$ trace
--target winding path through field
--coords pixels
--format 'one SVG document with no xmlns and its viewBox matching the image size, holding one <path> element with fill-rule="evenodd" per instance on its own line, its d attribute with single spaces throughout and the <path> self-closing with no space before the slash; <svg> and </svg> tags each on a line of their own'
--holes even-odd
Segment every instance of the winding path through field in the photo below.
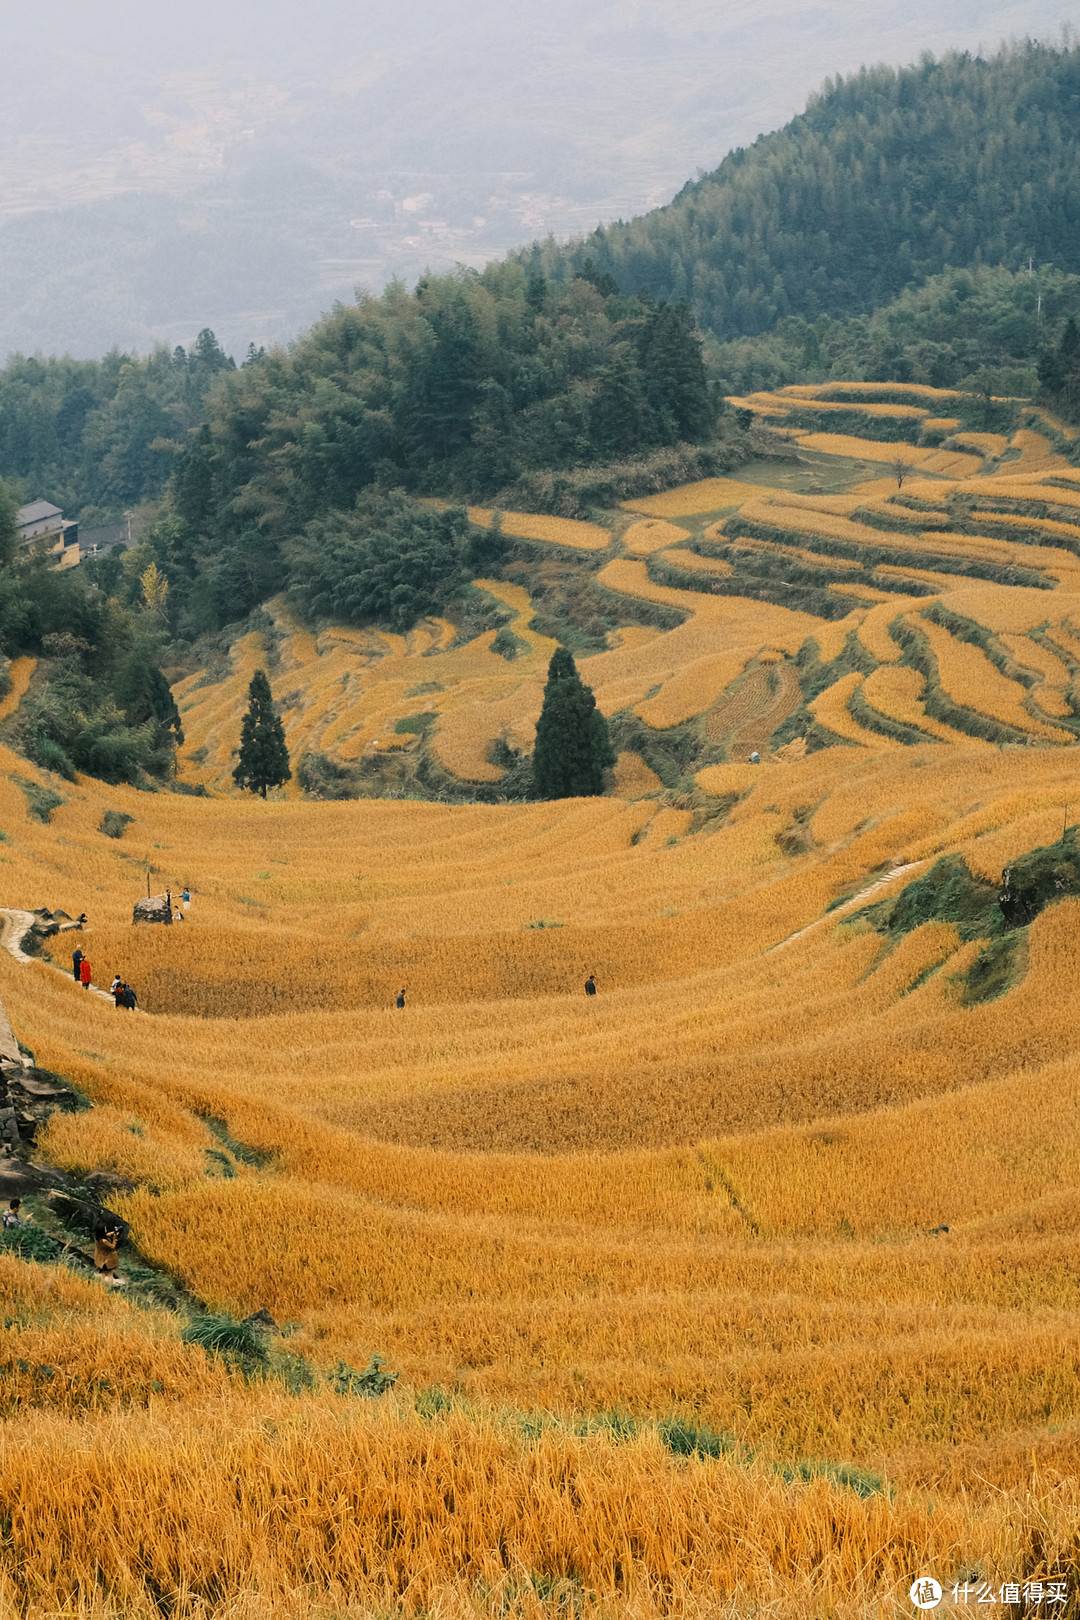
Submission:
<svg viewBox="0 0 1080 1620">
<path fill-rule="evenodd" d="M 883 876 L 839 905 L 770 948 L 775 951 L 787 946 L 828 922 L 834 921 L 846 913 L 867 903 L 870 898 L 898 878 L 906 876 L 928 863 L 924 860 L 894 866 Z"/>
<path fill-rule="evenodd" d="M 33 913 L 13 908 L 0 908 L 0 948 L 6 949 L 15 960 L 23 964 L 29 963 L 34 959 L 22 949 L 22 942 L 32 927 L 35 920 Z M 114 1004 L 113 997 L 106 991 L 92 984 L 89 986 L 91 993 Z M 54 971 L 66 976 L 64 969 L 51 964 Z"/>
</svg>

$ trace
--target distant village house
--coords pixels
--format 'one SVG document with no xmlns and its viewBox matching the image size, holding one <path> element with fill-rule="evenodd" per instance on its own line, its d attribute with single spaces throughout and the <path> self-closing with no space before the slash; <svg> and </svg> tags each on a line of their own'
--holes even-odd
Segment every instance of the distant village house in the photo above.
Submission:
<svg viewBox="0 0 1080 1620">
<path fill-rule="evenodd" d="M 58 569 L 66 569 L 76 566 L 80 559 L 78 522 L 65 521 L 61 509 L 44 500 L 38 500 L 20 508 L 17 517 L 20 545 L 28 547 L 36 543 L 43 543 L 47 555 L 55 559 L 52 566 Z"/>
</svg>

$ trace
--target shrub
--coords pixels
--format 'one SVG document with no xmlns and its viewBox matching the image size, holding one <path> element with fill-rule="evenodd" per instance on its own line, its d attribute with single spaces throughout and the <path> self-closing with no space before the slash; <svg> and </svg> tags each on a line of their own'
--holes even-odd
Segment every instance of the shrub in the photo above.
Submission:
<svg viewBox="0 0 1080 1620">
<path fill-rule="evenodd" d="M 53 811 L 66 802 L 63 797 L 49 788 L 20 777 L 13 777 L 12 780 L 19 786 L 27 801 L 28 813 L 35 819 L 48 825 Z"/>
<path fill-rule="evenodd" d="M 31 1225 L 20 1225 L 0 1232 L 0 1252 L 11 1252 L 26 1260 L 32 1260 L 42 1263 L 55 1263 L 61 1257 L 61 1244 L 38 1227 Z"/>
<path fill-rule="evenodd" d="M 50 737 L 39 736 L 34 738 L 28 750 L 35 763 L 44 769 L 54 772 L 69 781 L 74 781 L 77 773 L 74 765 L 61 745 Z"/>
<path fill-rule="evenodd" d="M 263 1362 L 267 1359 L 266 1345 L 256 1329 L 246 1322 L 239 1321 L 227 1313 L 198 1316 L 182 1330 L 181 1339 L 185 1344 L 201 1346 L 208 1354 Z"/>
<path fill-rule="evenodd" d="M 133 823 L 135 819 L 130 813 L 115 810 L 105 810 L 98 830 L 105 835 L 114 839 L 119 839 L 123 836 L 127 826 Z"/>
<path fill-rule="evenodd" d="M 352 511 L 336 512 L 310 522 L 301 537 L 286 546 L 292 592 L 305 612 L 350 624 L 378 623 L 396 631 L 406 631 L 422 616 L 441 610 L 464 582 L 471 535 L 465 511 L 433 512 L 400 494 L 364 496 Z"/>
<path fill-rule="evenodd" d="M 399 1374 L 387 1372 L 382 1358 L 375 1353 L 362 1373 L 358 1372 L 343 1361 L 339 1361 L 336 1370 L 330 1381 L 332 1386 L 338 1393 L 373 1398 L 386 1393 L 397 1381 Z"/>
<path fill-rule="evenodd" d="M 356 786 L 354 774 L 336 763 L 324 754 L 314 751 L 307 751 L 298 761 L 296 776 L 301 789 L 309 798 L 326 801 L 350 799 L 356 796 Z"/>
<path fill-rule="evenodd" d="M 395 733 L 407 735 L 424 735 L 429 731 L 439 718 L 439 714 L 433 710 L 400 718 L 395 725 Z"/>
</svg>

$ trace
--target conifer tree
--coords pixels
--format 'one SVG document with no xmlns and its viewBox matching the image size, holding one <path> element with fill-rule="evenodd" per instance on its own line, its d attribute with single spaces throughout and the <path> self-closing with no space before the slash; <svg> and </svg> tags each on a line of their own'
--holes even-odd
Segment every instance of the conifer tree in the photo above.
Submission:
<svg viewBox="0 0 1080 1620">
<path fill-rule="evenodd" d="M 597 795 L 603 792 L 603 772 L 616 762 L 605 718 L 597 708 L 593 691 L 582 682 L 570 652 L 560 646 L 551 657 L 533 758 L 534 796 L 545 799 Z"/>
<path fill-rule="evenodd" d="M 249 687 L 249 705 L 243 721 L 238 763 L 233 772 L 233 777 L 238 786 L 257 792 L 265 799 L 267 786 L 281 786 L 292 776 L 282 723 L 275 710 L 268 680 L 264 670 L 256 670 Z"/>
</svg>

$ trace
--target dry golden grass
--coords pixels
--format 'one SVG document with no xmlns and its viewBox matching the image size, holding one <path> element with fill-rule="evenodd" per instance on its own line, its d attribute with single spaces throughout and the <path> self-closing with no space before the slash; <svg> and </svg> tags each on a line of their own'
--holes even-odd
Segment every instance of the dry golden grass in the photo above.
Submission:
<svg viewBox="0 0 1080 1620">
<path fill-rule="evenodd" d="M 941 741 L 969 747 L 974 739 L 926 715 L 923 700 L 926 683 L 925 678 L 918 670 L 895 664 L 884 664 L 867 675 L 861 689 L 865 700 L 880 714 L 916 728 Z"/>
<path fill-rule="evenodd" d="M 660 779 L 638 754 L 630 751 L 623 751 L 618 756 L 614 772 L 616 790 L 621 798 L 632 800 L 659 793 L 664 789 Z"/>
<path fill-rule="evenodd" d="M 912 465 L 917 465 L 930 459 L 935 453 L 931 448 L 917 447 L 903 440 L 879 441 L 841 434 L 811 433 L 799 435 L 797 442 L 801 447 L 830 454 L 871 461 L 890 462 L 900 458 Z"/>
<path fill-rule="evenodd" d="M 874 732 L 863 726 L 849 713 L 847 705 L 854 690 L 862 684 L 863 676 L 854 672 L 842 677 L 816 697 L 809 706 L 814 718 L 837 736 L 868 748 L 885 749 L 901 746 L 891 739 Z"/>
<path fill-rule="evenodd" d="M 1049 474 L 1038 470 L 1027 474 L 1013 471 L 1015 464 L 1009 462 L 994 476 L 992 486 L 981 481 L 967 480 L 960 486 L 966 491 L 982 495 L 1013 498 L 1028 501 L 1044 501 L 1050 504 L 1072 508 L 1080 506 L 1080 488 L 1068 485 L 1064 480 L 1063 472 L 1055 467 L 1052 476 L 1063 481 L 1054 483 L 1046 482 Z"/>
<path fill-rule="evenodd" d="M 838 594 L 851 597 L 860 601 L 878 604 L 897 600 L 895 593 L 877 589 L 871 586 L 852 583 L 842 583 L 830 582 L 827 588 Z"/>
<path fill-rule="evenodd" d="M 902 1611 L 913 1574 L 1076 1577 L 1080 1410 L 1075 1247 L 1080 1230 L 1076 956 L 1080 901 L 1052 905 L 1031 926 L 1011 991 L 967 1007 L 960 984 L 979 948 L 939 921 L 887 941 L 857 914 L 951 853 L 992 883 L 1020 853 L 1056 839 L 1076 782 L 1073 750 L 996 748 L 933 722 L 886 626 L 927 603 L 900 595 L 834 622 L 756 601 L 659 587 L 632 556 L 608 562 L 600 584 L 688 614 L 674 631 L 625 628 L 579 665 L 606 712 L 633 707 L 660 727 L 694 715 L 732 739 L 732 757 L 668 792 L 635 752 L 621 753 L 613 799 L 499 806 L 150 795 L 79 779 L 43 826 L 11 777 L 47 778 L 0 747 L 0 868 L 6 905 L 87 910 L 94 979 L 119 969 L 150 1014 L 127 1019 L 44 960 L 23 966 L 0 952 L 0 992 L 19 1038 L 93 1099 L 93 1110 L 51 1119 L 41 1146 L 77 1177 L 102 1168 L 136 1187 L 116 1198 L 143 1252 L 217 1310 L 269 1309 L 320 1374 L 380 1351 L 402 1378 L 379 1404 L 245 1381 L 179 1340 L 178 1323 L 62 1272 L 0 1256 L 4 1317 L 0 1604 L 24 1620 L 72 1614 L 323 1619 L 330 1614 L 705 1616 L 860 1619 Z M 526 650 L 510 662 L 434 620 L 406 637 L 334 629 L 313 637 L 275 604 L 289 743 L 355 754 L 393 739 L 399 717 L 436 712 L 434 746 L 467 773 L 499 732 L 527 739 L 552 643 L 527 628 L 533 609 L 521 588 L 488 580 Z M 1017 664 L 1042 676 L 1037 702 L 1062 701 L 1080 654 L 1080 598 L 1060 549 L 938 533 L 930 524 L 911 546 L 1039 566 L 1065 588 L 1039 592 L 942 575 L 946 605 L 994 631 Z M 795 657 L 808 638 L 836 659 L 853 630 L 880 666 L 864 677 L 841 666 L 810 712 L 849 743 L 808 754 L 801 738 L 754 767 L 747 738 L 802 704 Z M 981 654 L 918 617 L 954 699 L 1045 741 L 1066 741 Z M 237 645 L 226 681 L 176 688 L 207 781 L 224 781 L 257 638 Z M 891 493 L 883 479 L 846 498 L 716 497 L 719 480 L 685 514 L 745 504 L 798 533 L 881 538 L 850 519 L 856 504 Z M 145 863 L 195 900 L 181 928 L 131 928 Z M 656 1425 L 672 1415 L 729 1437 L 725 1457 L 673 1458 Z M 869 706 L 926 734 L 926 747 L 902 748 L 858 726 L 847 707 L 856 685 Z M 271 1159 L 225 1177 L 208 1116 Z M 105 807 L 136 817 L 119 843 L 97 831 Z M 623 1437 L 600 1414 L 616 1410 L 639 1425 Z"/>
<path fill-rule="evenodd" d="M 0 698 L 0 722 L 15 711 L 27 690 L 36 665 L 36 659 L 29 657 L 21 657 L 12 661 L 8 670 L 10 689 L 5 697 Z"/>
<path fill-rule="evenodd" d="M 1020 665 L 1038 674 L 1046 686 L 1063 691 L 1069 684 L 1070 674 L 1066 665 L 1047 648 L 1030 637 L 1001 633 L 999 639 Z"/>
<path fill-rule="evenodd" d="M 690 537 L 689 532 L 661 519 L 644 519 L 630 525 L 621 537 L 628 553 L 638 556 L 649 554 L 677 544 Z"/>
<path fill-rule="evenodd" d="M 1003 477 L 1014 477 L 1019 473 L 1025 474 L 1035 472 L 1042 474 L 1058 468 L 1067 468 L 1069 464 L 1066 458 L 1054 450 L 1051 444 L 1044 436 L 1029 429 L 1021 429 L 1016 432 L 1011 441 L 1011 447 L 1020 451 L 1019 457 L 1008 461 L 999 471 Z"/>
<path fill-rule="evenodd" d="M 950 434 L 954 433 L 960 426 L 960 420 L 955 417 L 928 417 L 924 418 L 922 425 L 924 429 L 935 430 Z M 963 442 L 970 440 L 974 441 L 987 437 L 983 435 L 963 434 Z M 1008 441 L 1002 438 L 1002 446 Z"/>
<path fill-rule="evenodd" d="M 978 472 L 984 459 L 981 454 L 968 454 L 955 450 L 937 450 L 930 456 L 920 462 L 920 471 L 937 473 L 953 479 L 962 479 L 972 476 Z"/>
<path fill-rule="evenodd" d="M 693 516 L 700 513 L 720 510 L 741 505 L 744 501 L 770 494 L 763 487 L 725 478 L 711 478 L 682 486 L 662 494 L 628 501 L 622 503 L 625 510 L 663 519 Z"/>
<path fill-rule="evenodd" d="M 888 664 L 896 662 L 901 657 L 901 649 L 889 633 L 888 626 L 923 599 L 890 593 L 887 599 L 869 611 L 858 628 L 858 636 L 864 647 L 879 663 Z"/>
<path fill-rule="evenodd" d="M 929 404 L 961 397 L 957 390 L 944 389 L 916 383 L 880 382 L 837 382 L 833 383 L 790 386 L 781 391 L 783 395 L 796 394 L 800 396 L 828 398 L 831 391 L 858 392 L 870 397 L 876 392 L 902 393 L 910 396 L 913 400 L 917 398 Z"/>
<path fill-rule="evenodd" d="M 998 458 L 1004 454 L 1010 442 L 1007 436 L 989 432 L 974 432 L 966 430 L 954 434 L 954 439 L 957 446 L 962 449 L 972 446 L 984 457 Z M 944 426 L 944 424 L 926 422 L 925 426 Z M 952 427 L 958 427 L 959 423 L 953 422 Z"/>
<path fill-rule="evenodd" d="M 709 707 L 741 673 L 756 651 L 752 648 L 738 648 L 727 652 L 710 655 L 693 661 L 664 684 L 656 696 L 638 705 L 635 712 L 651 727 L 663 729 L 680 724 Z"/>
<path fill-rule="evenodd" d="M 895 419 L 920 425 L 925 415 L 925 407 L 887 402 L 875 402 L 866 397 L 856 403 L 829 401 L 825 394 L 812 400 L 813 408 L 820 411 L 839 413 L 847 412 L 861 415 Z M 771 396 L 759 395 L 750 397 L 767 402 Z M 786 396 L 778 395 L 775 399 L 781 404 Z"/>
<path fill-rule="evenodd" d="M 609 546 L 611 537 L 609 531 L 597 524 L 546 515 L 505 511 L 502 515 L 502 531 L 508 536 L 549 543 L 574 549 L 589 550 L 605 549 Z M 490 527 L 495 513 L 490 509 L 470 507 L 468 513 L 470 522 L 485 528 Z"/>
<path fill-rule="evenodd" d="M 429 1603 L 440 1590 L 468 1599 L 501 1524 L 500 1578 L 569 1571 L 619 1609 L 631 1578 L 654 1596 L 670 1578 L 701 1598 L 720 1586 L 805 1609 L 888 1596 L 918 1549 L 949 1567 L 1028 1525 L 1032 1452 L 1051 1481 L 1075 1472 L 1080 1379 L 1065 1348 L 1077 1324 L 1068 1259 L 1079 1223 L 1071 971 L 1080 906 L 1060 905 L 1033 927 L 1027 979 L 1004 1001 L 965 1011 L 947 981 L 965 959 L 950 928 L 931 924 L 883 958 L 876 938 L 821 914 L 830 898 L 872 881 L 878 864 L 952 847 L 1001 862 L 1051 835 L 1072 767 L 1054 751 L 1021 757 L 968 743 L 912 771 L 908 749 L 831 749 L 786 766 L 717 766 L 699 776 L 705 793 L 742 796 L 725 828 L 692 835 L 689 809 L 611 804 L 501 808 L 187 801 L 77 783 L 49 828 L 26 820 L 20 795 L 0 776 L 11 901 L 49 900 L 92 912 L 86 947 L 162 997 L 155 1021 L 124 1019 L 48 969 L 0 960 L 0 990 L 23 1038 L 96 1098 L 91 1114 L 55 1117 L 45 1143 L 60 1164 L 107 1166 L 143 1185 L 121 1202 L 142 1247 L 214 1306 L 300 1322 L 290 1345 L 322 1364 L 388 1354 L 409 1387 L 377 1408 L 244 1386 L 177 1340 L 175 1328 L 80 1284 L 4 1259 L 0 1291 L 25 1324 L 0 1468 L 17 1511 L 2 1568 L 56 1607 L 104 1582 L 126 1609 L 185 1582 L 215 1610 L 257 1579 L 265 1595 L 341 1578 L 357 1600 Z M 573 1427 L 613 1406 L 658 1418 L 675 1409 L 737 1437 L 731 1461 L 673 1461 L 649 1427 L 622 1445 Z M 184 930 L 130 930 L 131 855 L 144 846 L 197 888 Z M 896 1493 L 861 1499 L 826 1480 L 787 1486 L 771 1467 L 806 1457 L 888 1472 Z M 277 1153 L 272 1169 L 207 1177 L 205 1112 L 226 1118 L 235 1137 Z M 125 851 L 95 832 L 105 802 L 137 813 Z M 436 1383 L 460 1403 L 441 1418 L 417 1418 L 409 1391 Z M 809 810 L 810 853 L 786 858 L 775 836 Z M 553 1412 L 531 1439 L 499 1406 Z M 121 1516 L 135 1566 L 103 1531 Z M 179 1004 L 198 989 L 219 999 L 194 1017 Z M 747 1537 L 774 1548 L 760 1565 L 746 1559 Z M 602 994 L 588 1005 L 579 981 L 591 969 Z M 399 982 L 410 988 L 405 1016 L 389 1004 Z M 44 1396 L 35 1365 L 59 1369 Z"/>
<path fill-rule="evenodd" d="M 927 640 L 936 660 L 942 689 L 959 705 L 990 716 L 1021 731 L 1053 742 L 1066 743 L 1073 741 L 1071 734 L 1034 719 L 1023 705 L 1026 688 L 1002 675 L 979 647 L 959 641 L 938 625 L 921 617 L 912 621 Z"/>
</svg>

